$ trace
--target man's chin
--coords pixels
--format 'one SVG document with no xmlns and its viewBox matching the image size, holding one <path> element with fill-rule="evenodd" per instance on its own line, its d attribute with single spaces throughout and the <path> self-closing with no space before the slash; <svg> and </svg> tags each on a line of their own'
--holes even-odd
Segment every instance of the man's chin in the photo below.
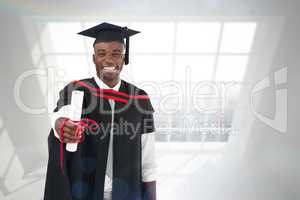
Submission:
<svg viewBox="0 0 300 200">
<path fill-rule="evenodd" d="M 102 75 L 102 79 L 107 82 L 114 82 L 119 80 L 119 75 L 114 73 L 106 73 Z"/>
</svg>

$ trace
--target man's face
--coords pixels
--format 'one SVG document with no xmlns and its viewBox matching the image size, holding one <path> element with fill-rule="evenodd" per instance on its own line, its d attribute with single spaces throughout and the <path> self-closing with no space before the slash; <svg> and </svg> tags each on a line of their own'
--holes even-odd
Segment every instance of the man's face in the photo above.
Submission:
<svg viewBox="0 0 300 200">
<path fill-rule="evenodd" d="M 106 82 L 115 82 L 119 80 L 119 76 L 123 66 L 124 62 L 124 45 L 121 43 L 117 41 L 113 41 L 111 42 L 97 42 L 94 46 L 94 50 L 93 61 L 96 67 L 97 74 L 99 78 Z"/>
</svg>

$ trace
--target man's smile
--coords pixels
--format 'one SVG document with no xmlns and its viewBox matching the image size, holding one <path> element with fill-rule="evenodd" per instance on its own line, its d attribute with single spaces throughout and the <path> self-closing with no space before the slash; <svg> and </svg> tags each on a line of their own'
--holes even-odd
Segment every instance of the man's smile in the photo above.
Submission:
<svg viewBox="0 0 300 200">
<path fill-rule="evenodd" d="M 102 71 L 103 70 L 105 72 L 117 72 L 118 71 L 118 67 L 111 66 L 109 67 L 103 67 Z"/>
</svg>

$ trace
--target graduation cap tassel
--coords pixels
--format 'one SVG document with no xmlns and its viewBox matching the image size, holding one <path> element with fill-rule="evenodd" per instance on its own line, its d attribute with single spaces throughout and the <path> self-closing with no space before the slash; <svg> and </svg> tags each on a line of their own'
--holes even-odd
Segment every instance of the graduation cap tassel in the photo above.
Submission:
<svg viewBox="0 0 300 200">
<path fill-rule="evenodd" d="M 126 66 L 129 62 L 129 37 L 126 37 L 126 42 L 125 57 L 125 64 Z"/>
<path fill-rule="evenodd" d="M 126 44 L 125 49 L 125 64 L 126 66 L 129 62 L 129 36 L 128 35 L 124 38 L 126 38 L 126 43 L 125 46 Z M 128 32 L 128 28 L 125 26 L 124 28 L 124 32 L 127 33 Z"/>
</svg>

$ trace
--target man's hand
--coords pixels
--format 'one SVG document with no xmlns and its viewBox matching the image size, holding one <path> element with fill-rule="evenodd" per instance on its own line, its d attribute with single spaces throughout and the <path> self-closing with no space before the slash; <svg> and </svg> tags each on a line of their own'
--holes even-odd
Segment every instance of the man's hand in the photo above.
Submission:
<svg viewBox="0 0 300 200">
<path fill-rule="evenodd" d="M 77 125 L 73 122 L 70 120 L 69 120 L 65 122 L 63 129 L 64 132 L 63 137 L 63 143 L 78 143 L 80 139 L 79 137 L 76 137 L 76 131 Z M 69 118 L 65 118 L 61 117 L 63 118 L 58 118 L 55 123 L 55 129 L 58 134 L 61 135 L 60 130 L 61 127 L 64 121 L 65 120 Z"/>
</svg>

